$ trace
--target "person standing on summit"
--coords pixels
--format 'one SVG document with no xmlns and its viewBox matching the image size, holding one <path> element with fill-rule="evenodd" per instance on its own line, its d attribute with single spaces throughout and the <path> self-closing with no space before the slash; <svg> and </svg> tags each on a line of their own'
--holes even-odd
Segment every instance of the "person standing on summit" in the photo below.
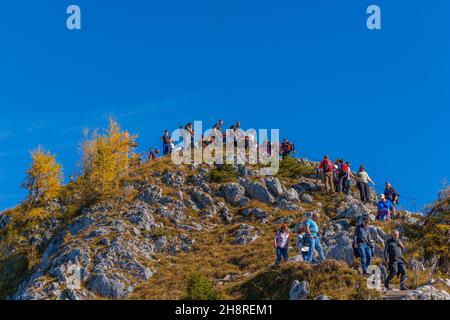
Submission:
<svg viewBox="0 0 450 320">
<path fill-rule="evenodd" d="M 359 169 L 359 171 L 356 175 L 357 179 L 357 186 L 359 190 L 360 194 L 360 198 L 363 203 L 365 203 L 369 202 L 369 181 L 375 188 L 375 184 L 371 179 L 368 174 L 365 170 L 365 168 L 362 164 Z"/>
<path fill-rule="evenodd" d="M 329 158 L 328 155 L 325 155 L 323 160 L 322 161 L 319 166 L 319 169 L 322 169 L 323 173 L 323 177 L 326 191 L 327 193 L 332 194 L 334 191 L 334 185 L 333 176 L 334 166 L 332 162 Z"/>
<path fill-rule="evenodd" d="M 165 130 L 164 134 L 161 138 L 161 140 L 163 143 L 163 156 L 168 155 L 171 153 L 171 138 L 168 130 Z"/>
</svg>

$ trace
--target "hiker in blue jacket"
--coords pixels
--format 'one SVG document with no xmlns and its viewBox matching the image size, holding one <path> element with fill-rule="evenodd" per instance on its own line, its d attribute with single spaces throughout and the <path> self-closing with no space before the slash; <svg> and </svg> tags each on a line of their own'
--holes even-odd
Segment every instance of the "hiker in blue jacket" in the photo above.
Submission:
<svg viewBox="0 0 450 320">
<path fill-rule="evenodd" d="M 307 236 L 309 250 L 308 254 L 306 258 L 306 262 L 311 263 L 313 259 L 314 251 L 317 250 L 319 254 L 320 260 L 325 260 L 324 252 L 320 242 L 319 235 L 319 228 L 317 223 L 319 216 L 317 213 L 314 213 L 311 218 L 306 221 L 306 226 L 305 230 L 308 235 L 308 238 Z"/>
<path fill-rule="evenodd" d="M 390 212 L 392 211 L 395 216 L 396 212 L 395 208 L 390 200 L 386 199 L 385 195 L 381 193 L 380 197 L 380 201 L 378 203 L 378 212 L 377 219 L 381 221 L 390 221 Z"/>
</svg>

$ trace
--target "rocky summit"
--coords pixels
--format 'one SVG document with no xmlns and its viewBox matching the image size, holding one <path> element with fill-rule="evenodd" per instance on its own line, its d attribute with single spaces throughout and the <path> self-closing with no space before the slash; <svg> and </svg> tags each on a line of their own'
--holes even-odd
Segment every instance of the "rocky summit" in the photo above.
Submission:
<svg viewBox="0 0 450 320">
<path fill-rule="evenodd" d="M 79 206 L 77 184 L 69 185 L 65 194 L 49 203 L 31 216 L 22 206 L 0 213 L 0 294 L 3 299 L 35 300 L 44 299 L 178 299 L 189 297 L 193 274 L 200 273 L 199 281 L 206 281 L 217 298 L 232 299 L 290 299 L 294 300 L 365 299 L 387 299 L 385 292 L 367 287 L 367 280 L 359 271 L 360 261 L 354 256 L 352 245 L 354 229 L 364 214 L 372 219 L 370 233 L 375 245 L 373 266 L 378 266 L 382 276 L 387 274 L 383 259 L 384 244 L 393 228 L 401 231 L 407 250 L 409 292 L 391 296 L 399 299 L 422 300 L 450 299 L 450 284 L 447 255 L 434 245 L 424 226 L 428 219 L 410 212 L 402 212 L 402 218 L 388 222 L 375 221 L 377 195 L 371 189 L 371 202 L 362 204 L 354 185 L 348 197 L 342 194 L 327 195 L 314 170 L 317 164 L 306 160 L 289 159 L 281 163 L 282 169 L 277 176 L 259 176 L 252 167 L 232 166 L 225 169 L 212 166 L 174 166 L 167 157 L 144 165 L 124 182 L 120 194 Z M 315 213 L 319 214 L 320 237 L 327 260 L 321 262 L 315 257 L 312 264 L 306 264 L 296 246 L 297 231 L 305 220 Z M 274 234 L 283 223 L 290 227 L 289 260 L 275 268 Z M 430 216 L 448 219 L 448 209 L 443 201 L 431 206 Z"/>
</svg>

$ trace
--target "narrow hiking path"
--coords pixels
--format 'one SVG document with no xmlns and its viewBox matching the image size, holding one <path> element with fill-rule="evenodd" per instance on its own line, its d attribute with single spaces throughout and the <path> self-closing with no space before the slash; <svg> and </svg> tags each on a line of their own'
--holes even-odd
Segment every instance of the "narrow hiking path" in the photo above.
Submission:
<svg viewBox="0 0 450 320">
<path fill-rule="evenodd" d="M 383 294 L 384 300 L 404 300 L 408 298 L 414 291 L 415 290 L 402 290 L 395 288 L 393 289 L 391 289 Z"/>
</svg>

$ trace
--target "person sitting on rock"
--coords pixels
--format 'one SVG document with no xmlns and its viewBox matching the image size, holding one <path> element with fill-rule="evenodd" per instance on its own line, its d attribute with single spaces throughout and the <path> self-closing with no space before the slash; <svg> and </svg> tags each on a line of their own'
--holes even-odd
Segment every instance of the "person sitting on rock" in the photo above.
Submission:
<svg viewBox="0 0 450 320">
<path fill-rule="evenodd" d="M 386 263 L 388 264 L 389 274 L 386 279 L 384 284 L 386 289 L 389 290 L 390 281 L 396 276 L 400 276 L 400 290 L 408 290 L 405 283 L 406 277 L 406 262 L 403 257 L 404 247 L 403 243 L 400 238 L 400 234 L 398 230 L 394 230 L 391 234 L 391 239 L 388 240 L 385 245 L 384 258 Z"/>
<path fill-rule="evenodd" d="M 325 260 L 325 256 L 319 238 L 319 228 L 317 222 L 320 216 L 316 213 L 314 213 L 311 218 L 306 221 L 306 226 L 305 230 L 308 235 L 307 242 L 309 249 L 306 259 L 306 262 L 311 263 L 313 259 L 315 249 L 317 252 L 318 250 L 320 261 Z"/>
<path fill-rule="evenodd" d="M 394 216 L 396 213 L 395 207 L 392 204 L 390 200 L 386 199 L 385 195 L 381 193 L 380 197 L 380 201 L 378 203 L 378 212 L 377 219 L 380 221 L 390 221 L 390 212 L 393 211 Z"/>
<path fill-rule="evenodd" d="M 373 250 L 374 246 L 370 238 L 370 232 L 369 234 L 370 227 L 369 225 L 370 219 L 368 215 L 364 215 L 362 223 L 357 226 L 355 230 L 353 242 L 353 248 L 357 250 L 358 254 L 361 259 L 361 265 L 364 275 L 369 275 L 367 270 L 371 263 L 373 255 Z"/>
<path fill-rule="evenodd" d="M 148 161 L 156 160 L 158 157 L 159 149 L 158 149 L 155 151 L 153 147 L 150 147 L 147 159 L 148 159 Z"/>
<path fill-rule="evenodd" d="M 280 229 L 276 232 L 274 244 L 276 249 L 276 263 L 277 267 L 280 263 L 281 259 L 282 256 L 285 262 L 288 258 L 289 235 L 288 226 L 285 224 L 283 224 Z"/>
</svg>

